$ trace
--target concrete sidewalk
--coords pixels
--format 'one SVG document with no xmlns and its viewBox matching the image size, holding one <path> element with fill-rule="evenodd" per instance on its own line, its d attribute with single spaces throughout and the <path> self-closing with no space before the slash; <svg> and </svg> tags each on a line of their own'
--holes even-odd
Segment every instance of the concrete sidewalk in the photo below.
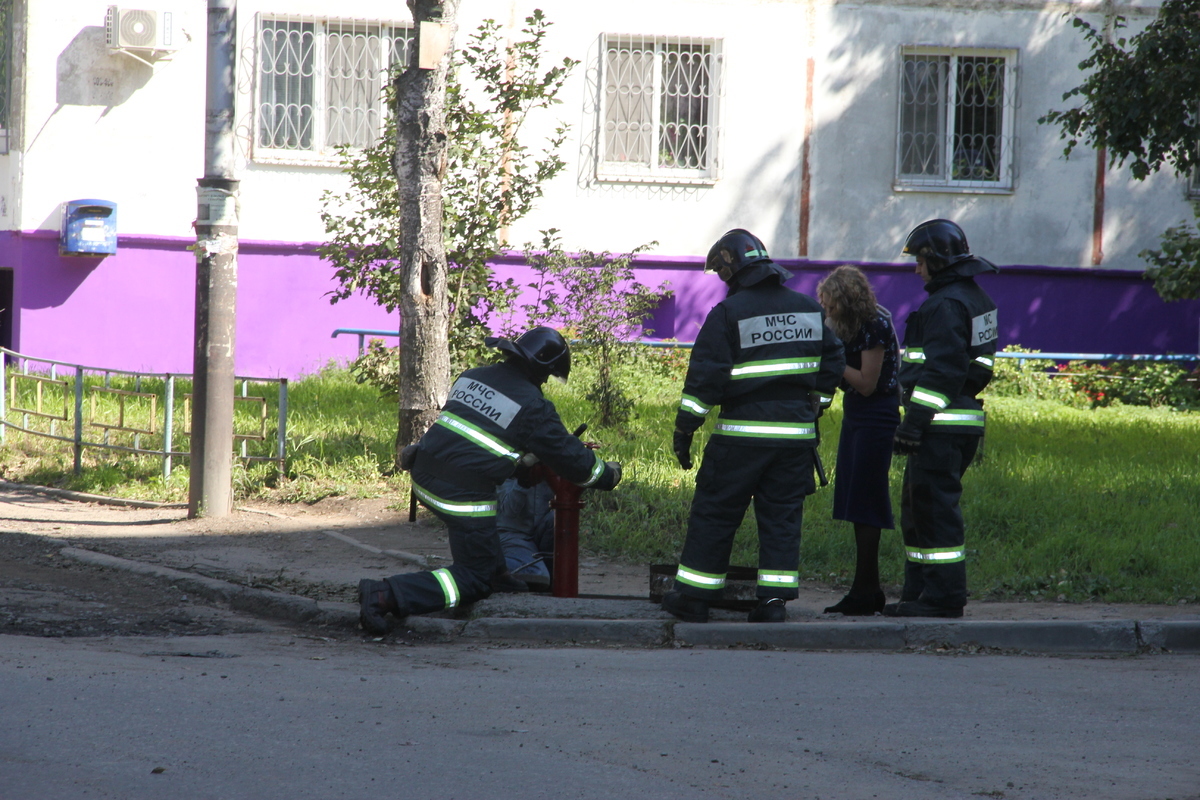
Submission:
<svg viewBox="0 0 1200 800">
<path fill-rule="evenodd" d="M 240 509 L 228 518 L 188 520 L 183 507 L 140 504 L 0 482 L 0 529 L 28 534 L 59 547 L 64 560 L 155 577 L 209 602 L 267 619 L 322 626 L 346 633 L 358 633 L 357 581 L 449 563 L 449 550 L 442 526 L 427 515 L 410 524 L 405 510 L 387 500 L 357 501 L 340 498 L 310 506 L 264 506 Z M 645 565 L 619 564 L 585 556 L 580 567 L 580 598 L 556 598 L 545 594 L 497 595 L 466 608 L 395 622 L 391 635 L 413 634 L 445 641 L 596 646 L 754 648 L 821 650 L 1020 652 L 1047 654 L 1131 654 L 1157 652 L 1200 653 L 1200 607 L 1050 602 L 970 602 L 962 619 L 943 620 L 840 617 L 822 612 L 840 598 L 843 589 L 804 581 L 799 599 L 789 603 L 787 624 L 748 624 L 745 611 L 715 609 L 709 624 L 681 623 L 650 601 L 650 569 Z"/>
<path fill-rule="evenodd" d="M 678 622 L 645 596 L 556 598 L 542 593 L 497 595 L 463 609 L 394 621 L 392 635 L 410 632 L 443 640 L 499 641 L 532 645 L 563 645 L 649 647 L 694 647 L 893 651 L 921 649 L 1052 654 L 1200 653 L 1200 615 L 1171 607 L 1013 603 L 978 603 L 969 606 L 962 620 L 926 620 L 826 615 L 808 597 L 790 603 L 787 624 L 755 624 L 745 621 L 745 612 L 714 608 L 709 624 Z M 158 577 L 194 594 L 256 616 L 357 631 L 358 605 L 267 590 L 75 547 L 63 548 L 63 556 L 94 565 Z"/>
</svg>

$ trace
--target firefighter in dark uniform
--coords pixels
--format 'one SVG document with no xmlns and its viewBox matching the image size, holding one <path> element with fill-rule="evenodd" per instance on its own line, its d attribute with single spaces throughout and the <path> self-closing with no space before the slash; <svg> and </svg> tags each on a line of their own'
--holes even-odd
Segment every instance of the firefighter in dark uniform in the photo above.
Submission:
<svg viewBox="0 0 1200 800">
<path fill-rule="evenodd" d="M 752 498 L 758 527 L 759 553 L 757 588 L 758 606 L 748 615 L 751 622 L 785 622 L 785 601 L 798 597 L 800 536 L 804 498 L 815 489 L 813 475 L 820 396 L 831 397 L 839 383 L 845 363 L 842 343 L 824 323 L 823 310 L 817 301 L 782 285 L 792 274 L 770 260 L 763 242 L 740 228 L 726 233 L 709 251 L 705 271 L 717 273 L 728 285 L 729 295 L 710 311 L 693 345 L 672 445 L 682 469 L 690 469 L 692 437 L 714 407 L 721 407 L 696 479 L 686 538 L 672 591 L 663 596 L 662 607 L 682 620 L 707 622 L 710 603 L 722 596 L 734 537 Z"/>
<path fill-rule="evenodd" d="M 886 605 L 883 614 L 895 617 L 961 617 L 967 600 L 964 523 L 960 507 L 963 474 L 972 462 L 984 433 L 985 412 L 978 395 L 992 378 L 998 333 L 996 305 L 974 279 L 976 275 L 999 272 L 995 265 L 971 254 L 964 231 L 953 221 L 939 219 L 923 222 L 908 235 L 903 252 L 917 258 L 916 273 L 923 278 L 929 297 L 907 319 L 899 378 L 904 391 L 904 417 L 894 437 L 894 452 L 908 456 L 902 485 L 901 526 L 906 555 L 904 586 L 900 602 Z"/>
<path fill-rule="evenodd" d="M 605 462 L 564 427 L 552 402 L 545 398 L 540 387 L 550 375 L 566 381 L 570 368 L 569 346 L 560 334 L 549 327 L 535 327 L 515 340 L 489 337 L 485 343 L 508 354 L 503 363 L 466 370 L 454 383 L 441 414 L 417 444 L 405 449 L 401 465 L 411 470 L 413 492 L 419 500 L 447 525 L 453 563 L 442 569 L 394 575 L 383 581 L 364 579 L 359 584 L 360 622 L 365 630 L 377 634 L 386 633 L 388 612 L 399 618 L 446 609 L 485 598 L 494 591 L 527 589 L 508 574 L 496 526 L 497 486 L 513 475 L 525 456 L 530 453 L 562 477 L 581 486 L 611 491 L 621 479 L 621 466 L 616 462 Z"/>
</svg>

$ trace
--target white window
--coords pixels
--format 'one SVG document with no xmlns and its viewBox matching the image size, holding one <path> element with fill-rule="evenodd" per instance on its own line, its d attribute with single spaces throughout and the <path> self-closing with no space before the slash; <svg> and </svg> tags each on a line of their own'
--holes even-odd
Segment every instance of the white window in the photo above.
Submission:
<svg viewBox="0 0 1200 800">
<path fill-rule="evenodd" d="M 308 18 L 259 16 L 257 32 L 257 73 L 254 160 L 291 162 L 334 157 L 336 146 L 366 147 L 377 142 L 385 112 L 382 93 L 391 66 L 407 66 L 412 42 L 411 28 L 400 24 Z"/>
<path fill-rule="evenodd" d="M 1011 191 L 1013 184 L 1013 136 L 1016 86 L 1016 51 L 905 47 L 901 53 L 895 189 L 926 189 L 939 187 L 971 191 Z"/>
<path fill-rule="evenodd" d="M 718 177 L 719 151 L 719 103 L 722 80 L 722 59 L 719 40 L 605 34 L 602 39 L 600 132 L 599 130 L 597 174 L 598 179 L 658 182 L 712 182 Z"/>
</svg>

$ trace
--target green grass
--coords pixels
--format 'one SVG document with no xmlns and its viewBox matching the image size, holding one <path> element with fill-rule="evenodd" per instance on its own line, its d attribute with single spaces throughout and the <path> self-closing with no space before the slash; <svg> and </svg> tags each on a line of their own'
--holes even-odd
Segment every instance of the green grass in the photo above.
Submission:
<svg viewBox="0 0 1200 800">
<path fill-rule="evenodd" d="M 1200 413 L 1117 406 L 1092 410 L 1061 402 L 1017 396 L 988 399 L 988 433 L 980 456 L 965 477 L 963 508 L 967 524 L 968 578 L 973 597 L 1085 600 L 1159 603 L 1200 602 Z M 407 504 L 407 476 L 390 474 L 398 409 L 394 401 L 382 400 L 374 388 L 358 384 L 343 370 L 332 369 L 291 384 L 287 475 L 279 476 L 271 464 L 257 464 L 234 471 L 237 496 L 310 503 L 327 496 L 390 497 Z M 585 550 L 641 563 L 674 563 L 682 544 L 696 471 L 680 471 L 669 448 L 680 388 L 677 371 L 641 371 L 636 381 L 634 416 L 622 430 L 591 427 L 583 438 L 600 443 L 603 458 L 623 462 L 626 476 L 616 493 L 588 492 L 581 536 Z M 114 495 L 176 501 L 187 499 L 186 463 L 164 483 L 159 460 L 89 450 L 82 476 L 72 475 L 70 446 L 9 432 L 0 452 L 0 478 Z M 805 577 L 846 584 L 852 575 L 854 555 L 851 525 L 831 520 L 832 486 L 821 489 L 806 502 L 801 569 Z M 546 389 L 569 429 L 598 417 L 583 397 L 590 376 L 586 364 L 577 364 L 569 388 L 552 383 Z M 885 532 L 880 561 L 884 582 L 895 587 L 902 581 L 903 555 L 898 531 Z M 832 477 L 841 416 L 840 401 L 822 418 L 822 457 Z M 735 539 L 734 564 L 754 565 L 756 551 L 752 512 Z M 902 458 L 893 463 L 893 504 L 898 518 Z M 695 439 L 694 455 L 701 454 L 711 422 Z"/>
</svg>

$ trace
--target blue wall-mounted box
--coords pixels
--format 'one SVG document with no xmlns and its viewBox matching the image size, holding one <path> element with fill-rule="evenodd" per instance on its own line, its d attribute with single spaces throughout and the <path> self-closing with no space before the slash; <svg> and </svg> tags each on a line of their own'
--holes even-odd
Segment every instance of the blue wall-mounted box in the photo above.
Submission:
<svg viewBox="0 0 1200 800">
<path fill-rule="evenodd" d="M 66 201 L 63 208 L 59 251 L 61 255 L 100 256 L 115 254 L 117 249 L 116 202 L 93 199 Z"/>
</svg>

